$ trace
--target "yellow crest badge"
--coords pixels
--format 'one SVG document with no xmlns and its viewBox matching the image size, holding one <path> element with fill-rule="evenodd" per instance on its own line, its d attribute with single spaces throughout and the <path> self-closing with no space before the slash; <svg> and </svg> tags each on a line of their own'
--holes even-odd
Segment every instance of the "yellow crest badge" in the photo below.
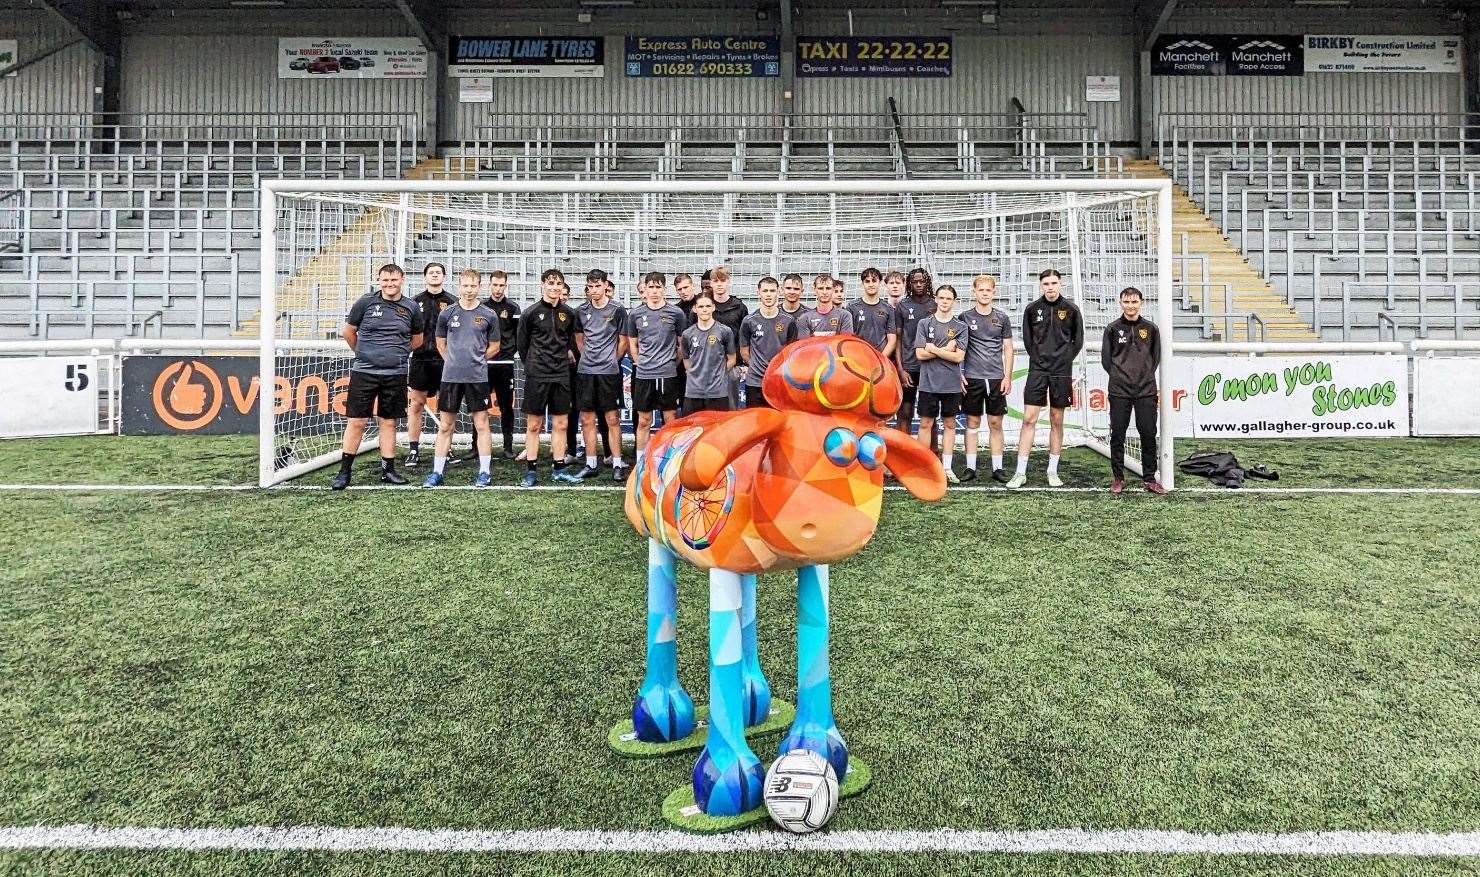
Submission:
<svg viewBox="0 0 1480 877">
<path fill-rule="evenodd" d="M 1058 319 L 1063 320 L 1067 318 L 1068 311 L 1065 309 L 1060 309 L 1056 311 Z"/>
<path fill-rule="evenodd" d="M 1149 336 L 1148 331 L 1144 328 L 1139 328 L 1137 334 L 1142 340 L 1146 340 Z"/>
<path fill-rule="evenodd" d="M 566 316 L 563 312 L 561 313 L 557 313 L 557 317 L 558 321 L 562 323 L 566 321 Z"/>
</svg>

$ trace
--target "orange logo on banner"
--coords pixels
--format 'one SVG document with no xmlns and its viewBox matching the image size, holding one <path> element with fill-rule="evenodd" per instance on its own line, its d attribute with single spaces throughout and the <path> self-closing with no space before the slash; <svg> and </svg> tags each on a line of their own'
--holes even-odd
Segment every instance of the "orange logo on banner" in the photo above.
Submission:
<svg viewBox="0 0 1480 877">
<path fill-rule="evenodd" d="M 166 424 L 181 431 L 192 431 L 203 427 L 216 418 L 225 398 L 220 378 L 214 370 L 198 360 L 189 360 L 171 364 L 161 371 L 153 386 L 152 399 L 156 415 Z"/>
</svg>

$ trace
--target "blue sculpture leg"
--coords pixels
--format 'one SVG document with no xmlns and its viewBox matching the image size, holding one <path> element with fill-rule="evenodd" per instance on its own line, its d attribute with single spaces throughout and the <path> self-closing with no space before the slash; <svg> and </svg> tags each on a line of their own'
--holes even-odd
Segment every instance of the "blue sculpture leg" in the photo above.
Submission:
<svg viewBox="0 0 1480 877">
<path fill-rule="evenodd" d="M 744 721 L 746 726 L 758 725 L 768 717 L 771 698 L 771 690 L 760 665 L 757 648 L 756 621 L 756 598 L 757 576 L 753 574 L 743 574 L 741 578 L 742 662 Z"/>
<path fill-rule="evenodd" d="M 638 739 L 645 742 L 669 742 L 687 737 L 695 728 L 694 706 L 690 697 L 677 678 L 676 635 L 676 554 L 650 538 L 648 564 L 646 672 L 633 706 L 633 726 Z"/>
<path fill-rule="evenodd" d="M 741 580 L 739 574 L 714 568 L 710 573 L 710 708 L 707 742 L 693 771 L 694 800 L 705 814 L 713 816 L 734 816 L 748 811 L 762 804 L 764 767 L 745 741 L 742 667 Z"/>
<path fill-rule="evenodd" d="M 798 693 L 796 719 L 779 746 L 781 754 L 797 749 L 810 750 L 826 758 L 833 767 L 840 783 L 846 775 L 848 758 L 847 746 L 836 726 L 832 711 L 828 640 L 829 635 L 828 602 L 829 569 L 826 564 L 798 568 Z"/>
</svg>

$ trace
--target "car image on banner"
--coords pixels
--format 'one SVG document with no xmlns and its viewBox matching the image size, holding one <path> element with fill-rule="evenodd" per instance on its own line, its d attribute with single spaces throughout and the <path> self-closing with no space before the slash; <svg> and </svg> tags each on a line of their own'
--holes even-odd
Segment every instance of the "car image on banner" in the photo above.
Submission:
<svg viewBox="0 0 1480 877">
<path fill-rule="evenodd" d="M 427 76 L 427 51 L 416 38 L 347 37 L 343 38 L 278 38 L 278 78 L 423 78 Z"/>
</svg>

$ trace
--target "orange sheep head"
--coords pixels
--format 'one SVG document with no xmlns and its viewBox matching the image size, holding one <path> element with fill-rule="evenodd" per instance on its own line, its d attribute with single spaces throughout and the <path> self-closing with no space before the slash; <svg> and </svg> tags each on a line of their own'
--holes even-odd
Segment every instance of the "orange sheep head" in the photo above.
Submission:
<svg viewBox="0 0 1480 877">
<path fill-rule="evenodd" d="M 848 413 L 881 421 L 893 416 L 902 402 L 902 389 L 894 366 L 873 346 L 852 334 L 806 338 L 788 345 L 771 362 L 763 381 L 764 396 L 776 409 L 827 415 Z"/>
</svg>

